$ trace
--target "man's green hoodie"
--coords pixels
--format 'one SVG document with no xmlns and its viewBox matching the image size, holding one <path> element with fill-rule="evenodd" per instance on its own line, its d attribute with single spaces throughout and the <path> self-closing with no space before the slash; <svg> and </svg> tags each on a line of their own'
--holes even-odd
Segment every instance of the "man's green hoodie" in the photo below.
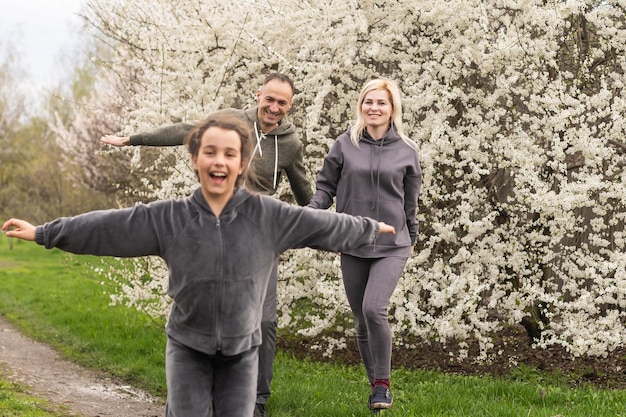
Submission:
<svg viewBox="0 0 626 417">
<path fill-rule="evenodd" d="M 233 109 L 224 109 L 216 113 L 228 113 L 240 118 L 248 123 L 255 141 L 253 160 L 256 179 L 256 183 L 247 185 L 253 190 L 268 195 L 274 195 L 279 184 L 283 171 L 287 174 L 294 197 L 299 205 L 307 205 L 312 197 L 313 192 L 303 164 L 303 147 L 295 131 L 295 126 L 283 118 L 276 129 L 266 134 L 262 134 L 258 120 L 258 106 L 247 110 Z M 173 146 L 182 145 L 186 136 L 196 124 L 190 123 L 178 123 L 151 131 L 130 136 L 130 145 L 167 146 Z"/>
</svg>

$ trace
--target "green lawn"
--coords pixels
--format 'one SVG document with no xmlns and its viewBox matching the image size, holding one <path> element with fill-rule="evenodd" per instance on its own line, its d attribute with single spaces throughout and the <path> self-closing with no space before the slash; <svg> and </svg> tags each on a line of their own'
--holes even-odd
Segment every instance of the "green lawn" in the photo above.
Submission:
<svg viewBox="0 0 626 417">
<path fill-rule="evenodd" d="M 15 383 L 4 380 L 0 378 L 0 416 L 5 417 L 65 417 L 70 415 L 59 411 L 55 411 L 56 407 L 43 400 L 33 397 L 25 393 L 23 387 Z M 2 376 L 2 372 L 0 369 L 0 376 Z"/>
<path fill-rule="evenodd" d="M 48 251 L 32 243 L 14 241 L 12 251 L 5 236 L 0 234 L 0 312 L 29 336 L 52 345 L 67 357 L 85 366 L 103 370 L 155 395 L 163 397 L 165 393 L 164 358 L 165 339 L 163 325 L 134 310 L 118 306 L 110 306 L 106 286 L 84 265 L 95 258 L 69 256 L 56 250 Z M 503 379 L 455 376 L 423 371 L 407 371 L 399 369 L 392 374 L 394 401 L 394 409 L 379 414 L 384 416 L 455 417 L 466 416 L 487 417 L 581 417 L 626 416 L 626 391 L 619 390 L 573 389 L 564 384 L 538 386 L 534 378 L 514 382 Z M 343 367 L 294 359 L 286 352 L 279 352 L 276 359 L 274 386 L 269 408 L 272 417 L 323 417 L 372 416 L 366 405 L 369 390 L 362 369 L 348 366 Z M 21 413 L 16 403 L 14 414 L 0 409 L 0 416 L 32 416 L 47 415 Z M 10 391 L 0 382 L 0 397 Z"/>
</svg>

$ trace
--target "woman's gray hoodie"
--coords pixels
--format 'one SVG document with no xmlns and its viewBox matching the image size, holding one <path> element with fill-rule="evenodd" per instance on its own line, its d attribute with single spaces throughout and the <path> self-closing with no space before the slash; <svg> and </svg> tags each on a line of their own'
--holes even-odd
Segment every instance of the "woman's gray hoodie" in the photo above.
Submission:
<svg viewBox="0 0 626 417">
<path fill-rule="evenodd" d="M 392 126 L 380 140 L 374 140 L 365 130 L 360 140 L 358 149 L 350 140 L 350 129 L 338 137 L 324 161 L 323 166 L 317 177 L 316 191 L 308 206 L 318 209 L 328 209 L 333 203 L 333 198 L 337 198 L 336 211 L 353 215 L 370 217 L 396 227 L 396 234 L 381 235 L 374 244 L 342 252 L 357 257 L 372 258 L 391 256 L 409 256 L 411 247 L 416 243 L 418 228 L 416 216 L 422 176 L 417 152 L 404 142 Z"/>
<path fill-rule="evenodd" d="M 220 352 L 225 355 L 236 355 L 261 343 L 261 329 L 262 307 L 270 274 L 279 254 L 290 248 L 310 247 L 332 251 L 344 251 L 373 242 L 379 232 L 379 223 L 371 219 L 360 218 L 290 205 L 269 197 L 250 194 L 245 188 L 238 188 L 217 219 L 198 189 L 186 199 L 158 201 L 125 209 L 96 211 L 69 218 L 59 218 L 36 228 L 36 242 L 48 248 L 58 248 L 71 253 L 103 256 L 134 257 L 153 255 L 162 257 L 168 265 L 169 273 L 168 293 L 173 302 L 166 329 L 169 336 L 190 348 L 212 355 Z"/>
<path fill-rule="evenodd" d="M 231 109 L 221 110 L 215 113 L 227 113 L 235 116 L 243 120 L 247 123 L 256 142 L 254 157 L 254 170 L 257 182 L 253 184 L 247 184 L 255 191 L 272 196 L 276 191 L 281 181 L 282 173 L 286 173 L 294 196 L 299 205 L 306 205 L 313 194 L 303 163 L 303 146 L 296 133 L 294 125 L 283 118 L 275 130 L 262 136 L 258 120 L 258 106 L 247 110 Z M 169 146 L 182 145 L 186 136 L 196 124 L 190 123 L 178 123 L 173 125 L 147 132 L 130 136 L 130 145 Z"/>
</svg>

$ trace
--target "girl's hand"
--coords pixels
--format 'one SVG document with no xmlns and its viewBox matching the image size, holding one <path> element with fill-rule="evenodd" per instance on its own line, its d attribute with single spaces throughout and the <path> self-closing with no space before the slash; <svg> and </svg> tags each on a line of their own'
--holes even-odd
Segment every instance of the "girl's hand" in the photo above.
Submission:
<svg viewBox="0 0 626 417">
<path fill-rule="evenodd" d="M 3 224 L 2 229 L 8 237 L 13 237 L 29 241 L 34 241 L 35 239 L 36 227 L 33 225 L 23 220 L 19 219 L 10 219 Z"/>
<path fill-rule="evenodd" d="M 383 234 L 384 233 L 388 233 L 395 234 L 396 232 L 394 227 L 386 224 L 387 223 L 381 222 L 379 222 L 379 233 Z"/>
</svg>

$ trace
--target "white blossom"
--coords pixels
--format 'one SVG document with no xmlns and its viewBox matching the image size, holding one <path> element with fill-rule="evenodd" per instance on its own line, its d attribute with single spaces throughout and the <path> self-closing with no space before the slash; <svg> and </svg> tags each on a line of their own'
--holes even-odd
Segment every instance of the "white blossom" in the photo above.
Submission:
<svg viewBox="0 0 626 417">
<path fill-rule="evenodd" d="M 626 28 L 623 23 L 625 7 L 621 2 L 569 1 L 562 2 L 453 0 L 444 2 L 398 0 L 393 2 L 311 0 L 304 2 L 273 1 L 197 2 L 154 0 L 91 0 L 84 12 L 96 33 L 112 45 L 111 56 L 100 58 L 102 95 L 113 81 L 130 87 L 114 120 L 126 134 L 169 124 L 173 118 L 192 122 L 219 108 L 254 106 L 254 94 L 265 73 L 278 69 L 294 78 L 297 88 L 289 118 L 294 121 L 305 145 L 306 165 L 312 183 L 334 138 L 349 125 L 359 89 L 366 80 L 381 76 L 395 79 L 401 85 L 406 133 L 419 145 L 423 172 L 419 242 L 391 301 L 392 323 L 396 344 L 410 346 L 414 338 L 460 344 L 459 359 L 469 355 L 463 344 L 471 337 L 478 341 L 484 361 L 494 347 L 490 337 L 502 327 L 518 323 L 538 308 L 545 319 L 537 346 L 562 345 L 574 355 L 605 355 L 625 341 L 626 266 L 624 229 L 626 193 L 624 73 L 626 69 Z M 337 255 L 299 249 L 285 254 L 280 264 L 278 289 L 279 325 L 317 339 L 317 347 L 327 354 L 344 347 L 352 320 L 342 287 Z M 175 155 L 176 164 L 167 168 L 172 177 L 150 192 L 153 199 L 185 195 L 195 186 L 183 152 L 167 149 L 166 155 Z M 121 297 L 127 301 L 156 297 L 152 283 L 125 285 Z M 152 278 L 165 287 L 166 277 L 155 263 Z M 327 337 L 339 328 L 344 335 L 334 341 Z M 164 169 L 166 158 L 156 162 L 154 169 Z M 282 183 L 280 195 L 288 195 L 288 186 Z"/>
</svg>

